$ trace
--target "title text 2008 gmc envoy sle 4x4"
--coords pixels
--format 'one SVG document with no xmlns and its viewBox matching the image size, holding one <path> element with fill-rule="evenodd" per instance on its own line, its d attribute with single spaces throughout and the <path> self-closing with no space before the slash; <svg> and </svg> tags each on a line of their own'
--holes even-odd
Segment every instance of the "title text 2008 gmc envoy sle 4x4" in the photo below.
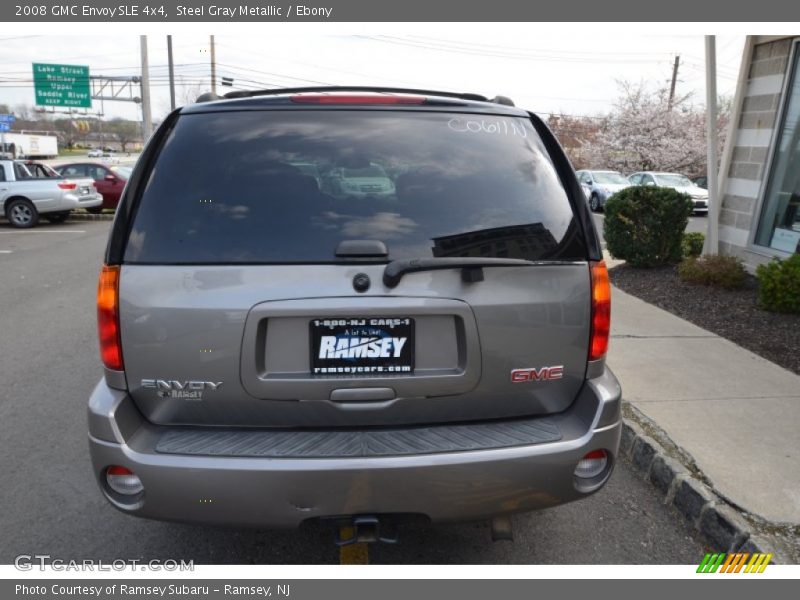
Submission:
<svg viewBox="0 0 800 600">
<path fill-rule="evenodd" d="M 359 539 L 367 539 L 383 524 L 408 517 L 444 521 L 490 519 L 498 536 L 514 514 L 585 498 L 606 484 L 616 460 L 620 434 L 620 385 L 605 364 L 610 318 L 610 288 L 601 250 L 577 179 L 559 144 L 541 120 L 501 97 L 378 88 L 303 88 L 233 93 L 176 110 L 160 125 L 134 169 L 113 224 L 98 289 L 99 336 L 104 375 L 88 402 L 92 465 L 103 494 L 118 510 L 146 518 L 240 526 L 293 527 L 313 519 L 353 524 Z"/>
</svg>

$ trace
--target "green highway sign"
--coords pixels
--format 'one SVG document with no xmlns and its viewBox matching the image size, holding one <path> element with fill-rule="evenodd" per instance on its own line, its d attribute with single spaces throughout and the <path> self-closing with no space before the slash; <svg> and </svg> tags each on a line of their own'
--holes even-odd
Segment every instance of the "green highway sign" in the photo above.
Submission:
<svg viewBox="0 0 800 600">
<path fill-rule="evenodd" d="M 89 73 L 89 67 L 85 66 L 54 64 L 32 63 L 35 92 L 35 104 L 42 106 L 56 106 L 78 108 L 91 108 L 91 95 Z"/>
</svg>

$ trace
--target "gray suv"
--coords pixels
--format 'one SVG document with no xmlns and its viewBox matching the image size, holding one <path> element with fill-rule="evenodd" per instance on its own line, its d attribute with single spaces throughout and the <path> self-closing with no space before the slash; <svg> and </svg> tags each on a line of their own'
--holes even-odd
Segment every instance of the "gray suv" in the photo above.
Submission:
<svg viewBox="0 0 800 600">
<path fill-rule="evenodd" d="M 489 519 L 499 536 L 511 515 L 585 498 L 606 484 L 618 455 L 621 387 L 605 363 L 610 317 L 610 287 L 598 240 L 575 173 L 552 134 L 539 118 L 501 98 L 491 101 L 479 95 L 376 88 L 303 88 L 235 93 L 179 109 L 167 117 L 147 145 L 128 182 L 112 228 L 98 287 L 98 326 L 104 375 L 89 399 L 89 441 L 94 472 L 104 497 L 118 510 L 145 518 L 240 526 L 295 527 L 308 520 L 355 523 L 359 540 L 377 539 L 379 525 L 406 518 L 440 521 Z M 374 188 L 324 185 L 330 174 L 377 169 L 383 174 Z"/>
</svg>

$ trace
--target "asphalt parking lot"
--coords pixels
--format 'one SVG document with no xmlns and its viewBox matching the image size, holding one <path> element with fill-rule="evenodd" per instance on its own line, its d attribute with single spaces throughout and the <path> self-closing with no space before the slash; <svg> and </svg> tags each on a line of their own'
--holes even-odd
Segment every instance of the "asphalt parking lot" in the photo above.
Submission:
<svg viewBox="0 0 800 600">
<path fill-rule="evenodd" d="M 190 559 L 198 563 L 337 563 L 341 556 L 332 542 L 332 531 L 313 524 L 296 531 L 237 530 L 146 521 L 124 515 L 111 508 L 98 492 L 90 468 L 86 438 L 85 403 L 101 373 L 95 334 L 95 285 L 110 222 L 70 221 L 59 226 L 45 223 L 30 231 L 15 230 L 0 220 L 0 380 L 0 429 L 3 481 L 0 521 L 0 563 L 11 563 L 18 554 L 47 554 L 65 560 L 94 559 Z M 486 524 L 419 526 L 402 530 L 399 544 L 370 547 L 371 563 L 533 563 L 622 564 L 635 563 L 698 564 L 706 549 L 703 541 L 624 463 L 620 463 L 607 488 L 585 501 L 515 518 L 515 542 L 491 542 Z"/>
</svg>

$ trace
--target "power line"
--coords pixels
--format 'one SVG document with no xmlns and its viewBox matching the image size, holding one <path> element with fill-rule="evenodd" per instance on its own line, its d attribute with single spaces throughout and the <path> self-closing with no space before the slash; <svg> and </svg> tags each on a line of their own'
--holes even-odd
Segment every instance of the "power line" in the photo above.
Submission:
<svg viewBox="0 0 800 600">
<path fill-rule="evenodd" d="M 390 36 L 354 36 L 357 38 L 410 47 L 476 56 L 507 58 L 530 61 L 565 62 L 584 63 L 588 62 L 603 63 L 615 63 L 630 64 L 635 63 L 650 64 L 663 62 L 664 58 L 658 59 L 596 59 L 591 53 L 583 57 L 574 56 L 574 57 L 524 53 L 473 49 L 464 47 L 419 43 L 409 39 Z"/>
<path fill-rule="evenodd" d="M 493 51 L 500 49 L 512 52 L 536 54 L 543 54 L 549 56 L 572 56 L 583 57 L 588 56 L 592 57 L 597 56 L 636 56 L 651 55 L 665 58 L 671 54 L 661 51 L 655 52 L 651 52 L 636 50 L 628 52 L 620 51 L 609 52 L 599 51 L 580 51 L 560 50 L 536 48 L 526 48 L 515 46 L 505 46 L 501 44 L 482 44 L 478 42 L 468 42 L 460 40 L 448 40 L 423 36 L 415 36 L 411 35 L 404 39 L 420 40 L 421 43 L 429 42 L 434 44 L 473 49 L 487 49 Z"/>
</svg>

